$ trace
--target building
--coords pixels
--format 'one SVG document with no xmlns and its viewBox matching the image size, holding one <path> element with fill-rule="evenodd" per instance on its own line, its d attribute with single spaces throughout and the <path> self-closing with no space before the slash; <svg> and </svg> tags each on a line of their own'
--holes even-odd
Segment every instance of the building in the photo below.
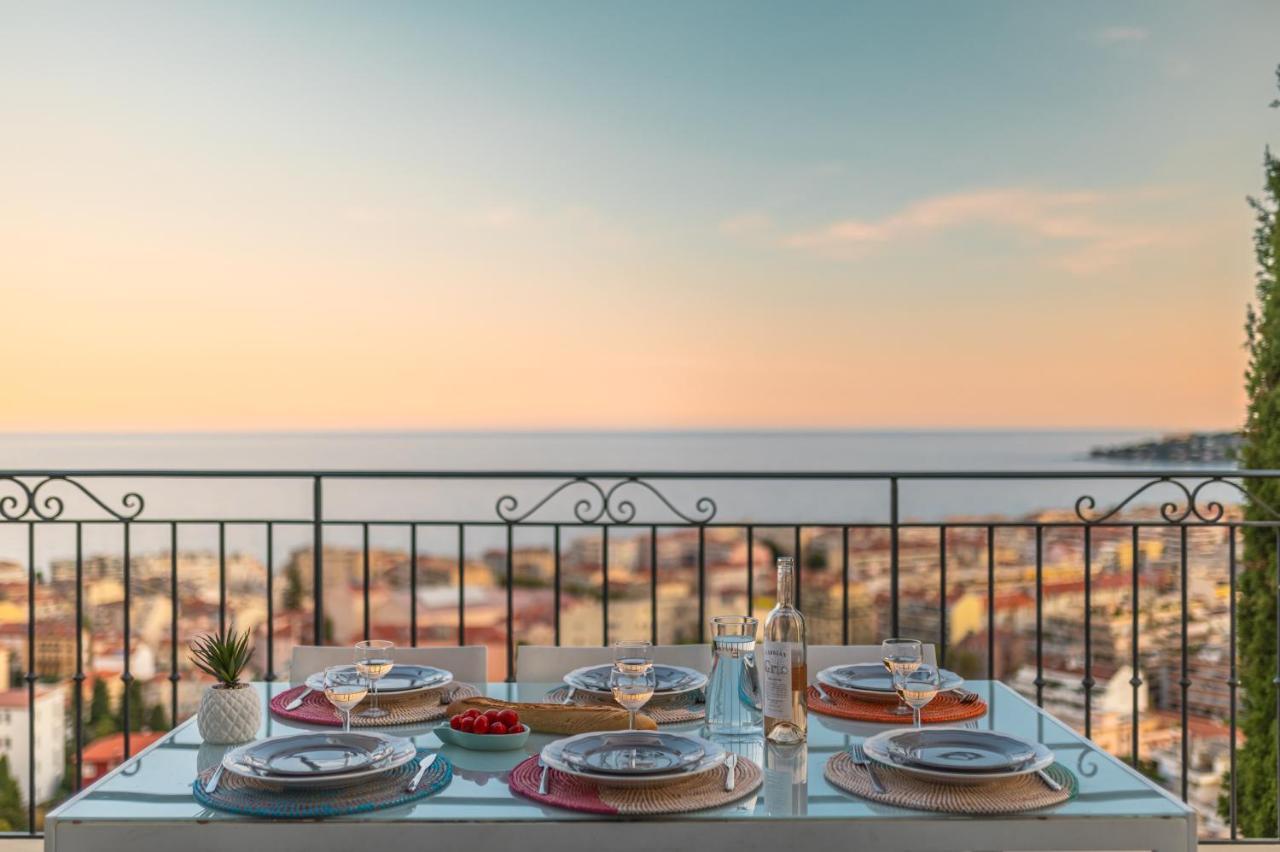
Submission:
<svg viewBox="0 0 1280 852">
<path fill-rule="evenodd" d="M 35 695 L 35 802 L 39 804 L 55 799 L 61 784 L 65 765 L 66 725 L 65 692 L 62 688 L 38 686 Z M 30 750 L 28 740 L 28 691 L 24 688 L 0 691 L 0 754 L 6 756 L 24 801 L 30 801 L 29 772 Z"/>
<path fill-rule="evenodd" d="M 84 746 L 82 780 L 85 786 L 93 783 L 125 761 L 123 733 L 117 732 L 92 741 Z M 135 755 L 144 748 L 165 736 L 165 732 L 138 731 L 130 733 L 130 752 Z"/>
</svg>

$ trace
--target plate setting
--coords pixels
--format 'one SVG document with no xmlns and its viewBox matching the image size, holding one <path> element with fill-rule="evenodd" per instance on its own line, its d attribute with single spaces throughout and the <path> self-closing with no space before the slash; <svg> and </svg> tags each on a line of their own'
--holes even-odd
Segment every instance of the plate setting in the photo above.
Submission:
<svg viewBox="0 0 1280 852">
<path fill-rule="evenodd" d="M 816 678 L 821 685 L 833 688 L 875 701 L 895 702 L 899 700 L 893 685 L 892 676 L 881 663 L 859 663 L 833 666 L 820 671 Z M 941 683 L 940 693 L 958 689 L 964 685 L 964 678 L 950 670 L 940 669 Z"/>
<path fill-rule="evenodd" d="M 693 669 L 658 663 L 652 667 L 658 682 L 654 693 L 657 697 L 679 695 L 703 688 L 707 682 L 707 676 Z M 609 679 L 613 666 L 609 664 L 603 664 L 578 668 L 565 675 L 564 682 L 576 690 L 595 695 L 612 697 Z"/>
<path fill-rule="evenodd" d="M 726 751 L 719 744 L 688 734 L 647 731 L 613 731 L 585 733 L 553 742 L 544 747 L 541 754 L 543 761 L 553 769 L 605 785 L 626 786 L 657 784 L 698 774 L 720 766 L 726 760 Z"/>
<path fill-rule="evenodd" d="M 406 695 L 429 690 L 441 688 L 452 682 L 454 676 L 449 671 L 429 666 L 410 664 L 395 664 L 389 673 L 377 682 L 377 691 L 381 696 Z M 319 672 L 309 676 L 306 681 L 306 686 L 316 692 L 324 692 L 324 672 Z M 350 668 L 355 669 L 354 663 Z"/>
<path fill-rule="evenodd" d="M 978 784 L 1011 778 L 1040 771 L 1054 762 L 1054 754 L 1046 746 L 994 731 L 959 728 L 934 727 L 922 729 L 909 728 L 886 731 L 868 738 L 863 745 L 867 758 L 913 775 L 951 784 Z"/>
<path fill-rule="evenodd" d="M 222 765 L 226 772 L 288 788 L 313 788 L 349 786 L 396 768 L 412 760 L 417 752 L 414 744 L 406 738 L 354 731 L 348 732 L 295 734 L 258 740 L 231 750 L 223 758 Z"/>
</svg>

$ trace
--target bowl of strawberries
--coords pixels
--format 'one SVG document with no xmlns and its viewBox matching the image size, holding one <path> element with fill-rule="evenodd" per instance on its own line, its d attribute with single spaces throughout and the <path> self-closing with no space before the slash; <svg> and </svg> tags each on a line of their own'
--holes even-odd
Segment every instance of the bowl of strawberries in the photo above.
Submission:
<svg viewBox="0 0 1280 852">
<path fill-rule="evenodd" d="M 527 725 L 522 724 L 517 712 L 510 709 L 481 711 L 472 708 L 450 718 L 449 723 L 436 726 L 434 732 L 443 743 L 476 750 L 496 751 L 522 748 L 531 732 Z"/>
</svg>

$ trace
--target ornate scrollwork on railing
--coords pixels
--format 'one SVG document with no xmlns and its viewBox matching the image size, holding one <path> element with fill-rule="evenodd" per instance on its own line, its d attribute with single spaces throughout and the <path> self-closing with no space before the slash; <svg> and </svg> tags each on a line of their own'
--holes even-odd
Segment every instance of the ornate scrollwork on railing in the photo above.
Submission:
<svg viewBox="0 0 1280 852">
<path fill-rule="evenodd" d="M 64 500 L 56 494 L 42 494 L 48 487 L 64 484 L 72 487 L 112 517 L 123 522 L 137 518 L 144 509 L 145 502 L 141 495 L 135 492 L 127 492 L 120 498 L 121 509 L 114 508 L 95 494 L 79 481 L 60 475 L 46 476 L 33 485 L 13 476 L 0 476 L 0 484 L 9 484 L 17 487 L 20 495 L 6 494 L 0 497 L 0 519 L 11 521 L 31 520 L 50 521 L 59 519 L 65 510 Z"/>
<path fill-rule="evenodd" d="M 629 477 L 612 484 L 607 490 L 598 483 L 586 477 L 575 477 L 561 483 L 527 509 L 521 510 L 519 500 L 511 494 L 501 496 L 495 504 L 496 514 L 505 522 L 515 524 L 528 520 L 558 495 L 575 486 L 582 486 L 588 493 L 573 504 L 573 514 L 577 521 L 584 524 L 610 523 L 623 524 L 636 523 L 637 509 L 633 499 L 617 496 L 621 488 L 632 486 L 648 491 L 677 518 L 686 523 L 696 525 L 710 523 L 717 511 L 717 505 L 710 497 L 702 496 L 696 501 L 693 513 L 683 511 L 650 483 L 635 477 Z"/>
<path fill-rule="evenodd" d="M 1177 479 L 1167 476 L 1160 476 L 1147 481 L 1106 512 L 1097 513 L 1091 512 L 1096 506 L 1095 498 L 1090 495 L 1083 495 L 1075 501 L 1075 513 L 1080 520 L 1091 525 L 1104 522 L 1113 517 L 1143 493 L 1157 486 L 1167 485 L 1178 490 L 1182 496 L 1174 500 L 1167 500 L 1160 505 L 1160 516 L 1169 524 L 1180 524 L 1193 517 L 1202 523 L 1215 524 L 1221 521 L 1225 515 L 1225 506 L 1217 500 L 1201 501 L 1201 492 L 1207 487 L 1213 485 L 1223 485 L 1231 487 L 1269 514 L 1273 519 L 1280 520 L 1280 513 L 1235 481 L 1219 476 L 1208 477 L 1191 488 Z"/>
</svg>

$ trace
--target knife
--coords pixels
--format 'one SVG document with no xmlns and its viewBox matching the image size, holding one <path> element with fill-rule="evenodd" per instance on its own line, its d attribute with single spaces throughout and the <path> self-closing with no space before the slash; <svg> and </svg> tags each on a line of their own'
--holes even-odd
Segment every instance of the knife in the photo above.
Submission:
<svg viewBox="0 0 1280 852">
<path fill-rule="evenodd" d="M 437 754 L 433 753 L 423 758 L 417 771 L 412 779 L 408 784 L 406 788 L 406 792 L 415 792 L 426 772 L 433 764 L 437 758 Z"/>
<path fill-rule="evenodd" d="M 306 697 L 310 695 L 313 691 L 311 688 L 307 687 L 298 696 L 287 703 L 284 708 L 285 710 L 290 711 L 294 710 L 300 707 Z"/>
<path fill-rule="evenodd" d="M 214 773 L 206 783 L 204 788 L 205 794 L 212 794 L 217 788 L 223 773 L 223 765 L 219 764 Z"/>
</svg>

